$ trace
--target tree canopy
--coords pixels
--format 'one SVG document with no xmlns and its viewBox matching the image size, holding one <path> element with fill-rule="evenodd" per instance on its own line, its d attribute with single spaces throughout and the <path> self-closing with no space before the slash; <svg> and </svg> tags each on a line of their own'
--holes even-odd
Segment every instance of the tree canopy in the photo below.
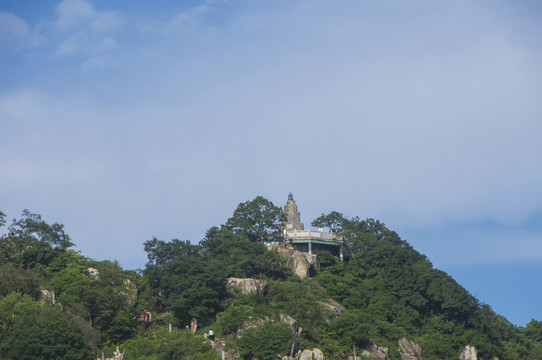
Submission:
<svg viewBox="0 0 542 360">
<path fill-rule="evenodd" d="M 232 217 L 226 221 L 225 228 L 237 233 L 244 233 L 253 241 L 261 240 L 270 233 L 278 231 L 285 218 L 281 208 L 274 205 L 272 202 L 261 196 L 257 196 L 255 199 L 239 204 Z"/>
<path fill-rule="evenodd" d="M 89 360 L 94 358 L 90 347 L 85 340 L 82 331 L 71 316 L 54 307 L 46 306 L 34 301 L 28 296 L 13 293 L 0 300 L 0 351 L 3 359 L 23 360 L 46 359 Z"/>
</svg>

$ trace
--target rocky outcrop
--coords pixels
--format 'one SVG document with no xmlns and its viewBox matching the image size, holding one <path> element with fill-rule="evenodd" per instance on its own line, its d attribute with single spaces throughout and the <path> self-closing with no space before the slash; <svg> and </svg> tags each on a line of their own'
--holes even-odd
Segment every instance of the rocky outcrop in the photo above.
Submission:
<svg viewBox="0 0 542 360">
<path fill-rule="evenodd" d="M 273 244 L 268 247 L 268 250 L 273 250 L 277 251 L 280 256 L 286 260 L 286 265 L 292 269 L 295 274 L 301 278 L 305 278 L 309 275 L 309 271 L 311 264 L 318 268 L 318 258 L 316 254 L 311 254 L 295 250 L 291 246 L 287 245 L 279 244 Z"/>
<path fill-rule="evenodd" d="M 459 355 L 460 360 L 478 360 L 477 355 L 477 351 L 475 347 L 474 346 L 466 345 L 465 346 L 460 355 L 460 357 Z"/>
<path fill-rule="evenodd" d="M 321 350 L 314 348 L 313 350 L 309 350 L 307 349 L 302 352 L 301 352 L 294 358 L 297 360 L 324 360 L 324 356 Z"/>
<path fill-rule="evenodd" d="M 422 360 L 422 351 L 420 346 L 414 342 L 408 341 L 406 337 L 402 337 L 398 342 L 401 360 Z"/>
<path fill-rule="evenodd" d="M 229 291 L 232 289 L 239 289 L 243 294 L 247 294 L 252 295 L 265 293 L 266 289 L 267 291 L 268 284 L 267 280 L 263 280 L 247 278 L 227 278 L 227 290 Z"/>
<path fill-rule="evenodd" d="M 297 322 L 291 317 L 287 315 L 285 315 L 281 313 L 279 316 L 279 320 L 281 323 L 285 323 L 289 325 L 292 329 L 292 332 L 296 339 L 299 337 L 302 331 L 302 328 L 298 326 Z"/>
<path fill-rule="evenodd" d="M 90 276 L 94 277 L 95 279 L 99 279 L 99 270 L 95 268 L 91 267 L 88 267 L 87 270 Z"/>
<path fill-rule="evenodd" d="M 214 343 L 213 347 L 217 354 L 224 360 L 239 360 L 240 358 L 239 352 L 233 349 L 228 348 L 226 341 L 217 339 Z"/>
<path fill-rule="evenodd" d="M 270 321 L 274 323 L 284 323 L 290 326 L 292 330 L 292 334 L 297 338 L 299 337 L 302 331 L 302 328 L 298 326 L 296 321 L 291 316 L 285 315 L 281 313 L 278 318 L 271 319 L 266 317 L 267 318 L 252 318 L 244 322 L 240 329 L 238 330 L 237 337 L 241 337 L 247 330 L 254 327 L 258 327 L 264 324 L 265 321 Z"/>
<path fill-rule="evenodd" d="M 382 347 L 375 345 L 377 344 L 372 344 L 370 347 L 362 350 L 361 355 L 372 357 L 379 360 L 389 360 L 388 352 L 388 348 L 386 347 Z"/>
<path fill-rule="evenodd" d="M 326 319 L 328 322 L 342 314 L 345 310 L 345 308 L 333 299 L 328 299 L 324 301 L 317 301 L 320 306 L 324 311 L 324 315 Z"/>
<path fill-rule="evenodd" d="M 322 351 L 319 349 L 315 348 L 312 350 L 306 349 L 296 355 L 295 358 L 290 356 L 284 356 L 283 355 L 282 360 L 325 360 Z"/>
<path fill-rule="evenodd" d="M 125 279 L 123 288 L 119 291 L 119 294 L 126 296 L 127 301 L 131 304 L 135 304 L 137 297 L 138 291 L 137 286 L 134 282 L 129 279 Z"/>
<path fill-rule="evenodd" d="M 47 289 L 41 289 L 42 297 L 42 302 L 46 304 L 53 305 L 55 305 L 56 301 L 56 299 L 55 292 Z"/>
</svg>

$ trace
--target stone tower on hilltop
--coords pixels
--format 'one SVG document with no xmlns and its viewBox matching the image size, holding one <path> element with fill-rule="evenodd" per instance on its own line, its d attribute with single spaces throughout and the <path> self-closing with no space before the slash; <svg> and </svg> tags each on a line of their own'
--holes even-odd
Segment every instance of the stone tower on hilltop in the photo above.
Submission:
<svg viewBox="0 0 542 360">
<path fill-rule="evenodd" d="M 304 226 L 300 219 L 300 213 L 298 209 L 294 199 L 292 193 L 289 193 L 287 202 L 284 208 L 284 213 L 287 219 L 285 223 L 285 230 L 289 231 L 298 230 L 304 230 Z"/>
<path fill-rule="evenodd" d="M 300 220 L 300 213 L 291 193 L 290 193 L 284 209 L 284 213 L 286 217 L 285 222 L 282 224 L 280 233 L 271 234 L 265 241 L 266 246 L 282 242 L 292 245 L 296 250 L 312 254 L 319 251 L 327 251 L 334 255 L 342 258 L 341 246 L 344 244 L 342 237 L 338 236 L 331 232 L 324 232 L 323 229 L 313 230 L 311 229 L 305 230 L 303 224 Z"/>
</svg>

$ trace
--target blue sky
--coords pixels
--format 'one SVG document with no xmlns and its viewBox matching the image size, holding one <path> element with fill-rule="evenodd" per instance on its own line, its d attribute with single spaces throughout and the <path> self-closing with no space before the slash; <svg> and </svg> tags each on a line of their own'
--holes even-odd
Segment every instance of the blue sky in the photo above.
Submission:
<svg viewBox="0 0 542 360">
<path fill-rule="evenodd" d="M 209 227 L 224 223 L 239 203 L 263 195 L 278 205 L 284 204 L 290 191 L 294 194 L 306 225 L 322 213 L 335 210 L 348 215 L 380 219 L 481 300 L 514 323 L 522 326 L 532 318 L 542 320 L 540 279 L 542 275 L 542 140 L 542 3 L 535 1 L 230 1 L 112 1 L 60 0 L 24 1 L 0 0 L 0 209 L 11 218 L 18 218 L 24 208 L 42 214 L 47 221 L 63 223 L 82 254 L 97 259 L 117 259 L 126 268 L 143 268 L 146 261 L 142 243 L 151 238 L 200 240 Z"/>
</svg>

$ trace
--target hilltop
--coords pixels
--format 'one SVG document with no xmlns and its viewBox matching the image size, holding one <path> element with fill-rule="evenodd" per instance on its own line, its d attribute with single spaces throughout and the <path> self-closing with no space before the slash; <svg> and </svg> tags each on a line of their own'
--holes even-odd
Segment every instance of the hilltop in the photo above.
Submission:
<svg viewBox="0 0 542 360">
<path fill-rule="evenodd" d="M 258 197 L 253 200 L 241 203 L 225 223 L 211 228 L 199 244 L 178 240 L 162 241 L 155 238 L 143 244 L 149 261 L 142 272 L 122 269 L 114 260 L 95 261 L 71 249 L 74 245 L 60 224 L 47 224 L 39 215 L 26 211 L 8 226 L 0 242 L 0 353 L 4 359 L 89 359 L 114 356 L 116 348 L 127 359 L 219 359 L 224 351 L 224 357 L 262 360 L 319 358 L 332 359 L 353 359 L 353 355 L 386 359 L 458 359 L 461 353 L 469 358 L 511 360 L 542 358 L 542 322 L 533 320 L 524 327 L 515 326 L 474 297 L 446 273 L 434 268 L 430 261 L 384 224 L 374 219 L 347 218 L 337 211 L 322 215 L 310 223 L 331 239 L 340 240 L 340 257 L 335 247 L 309 246 L 310 253 L 287 239 L 284 224 L 291 220 L 291 215 L 264 198 Z M 217 334 L 214 344 L 206 338 L 210 328 Z M 0 226 L 6 227 L 5 215 L 0 212 Z M 264 243 L 274 243 L 268 250 Z"/>
</svg>

